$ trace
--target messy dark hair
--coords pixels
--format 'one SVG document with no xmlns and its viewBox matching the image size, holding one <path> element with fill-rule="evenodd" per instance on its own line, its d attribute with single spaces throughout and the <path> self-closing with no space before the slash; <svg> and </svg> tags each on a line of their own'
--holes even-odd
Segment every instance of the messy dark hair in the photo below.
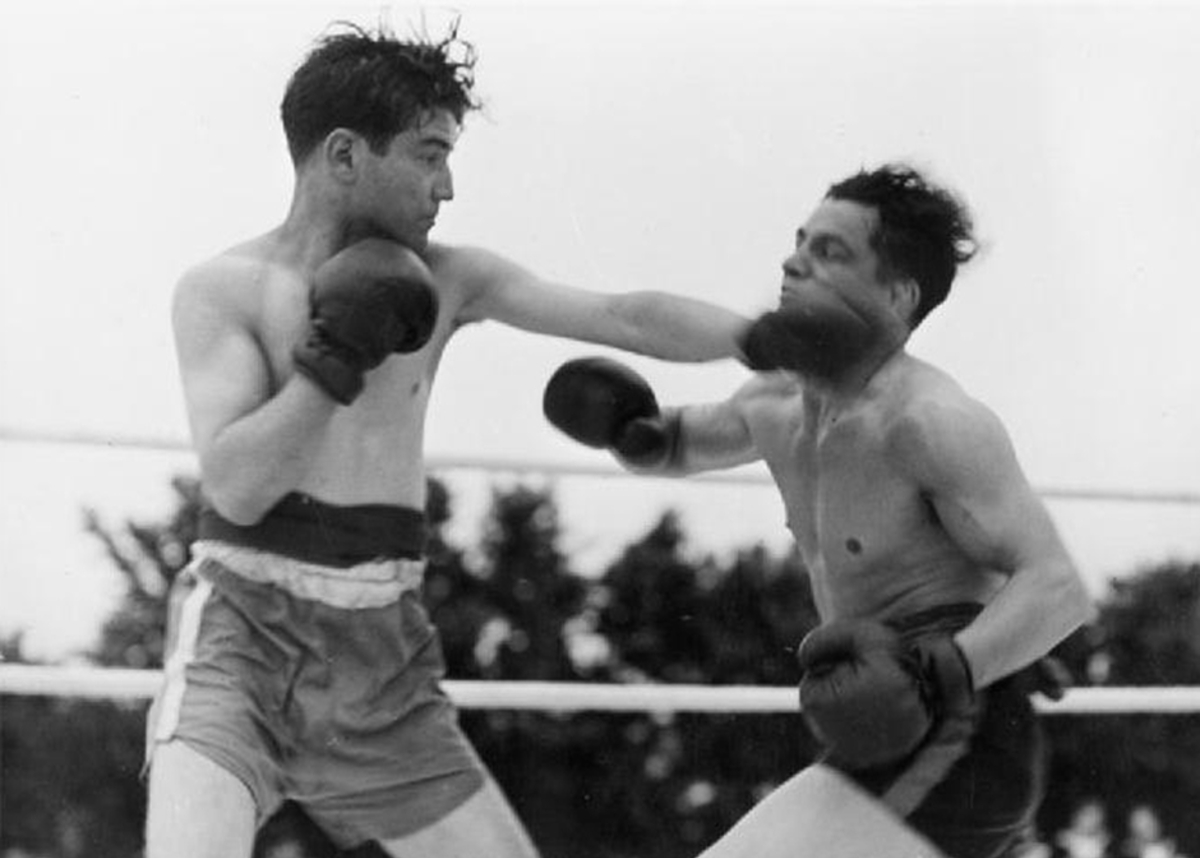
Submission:
<svg viewBox="0 0 1200 858">
<path fill-rule="evenodd" d="M 475 53 L 473 45 L 458 38 L 456 21 L 444 37 L 436 41 L 422 35 L 400 40 L 382 24 L 372 32 L 350 23 L 335 24 L 340 30 L 321 37 L 289 80 L 281 105 L 281 116 L 293 164 L 301 164 L 335 128 L 345 128 L 363 135 L 374 152 L 382 154 L 393 138 L 430 110 L 446 109 L 460 122 L 467 112 L 479 107 L 473 93 Z"/>
<path fill-rule="evenodd" d="M 965 205 L 948 190 L 934 185 L 913 168 L 900 164 L 889 164 L 870 171 L 863 170 L 831 186 L 826 195 L 827 199 L 849 201 L 874 208 L 878 213 L 878 224 L 869 240 L 880 261 L 879 277 L 886 281 L 901 277 L 912 278 L 920 287 L 920 297 L 911 322 L 914 328 L 946 298 L 959 266 L 972 258 L 978 249 L 971 217 Z"/>
</svg>

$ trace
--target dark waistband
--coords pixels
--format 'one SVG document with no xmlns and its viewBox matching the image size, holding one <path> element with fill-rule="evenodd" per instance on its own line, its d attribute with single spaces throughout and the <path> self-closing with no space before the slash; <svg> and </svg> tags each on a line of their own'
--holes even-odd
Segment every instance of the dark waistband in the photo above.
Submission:
<svg viewBox="0 0 1200 858">
<path fill-rule="evenodd" d="M 207 502 L 201 508 L 198 539 L 215 540 L 273 553 L 308 562 L 337 567 L 346 567 L 379 559 L 420 558 L 424 554 L 427 536 L 426 519 L 422 511 L 396 505 L 374 504 L 343 506 L 329 504 L 300 493 L 289 493 L 256 524 L 242 527 L 225 519 Z"/>
<path fill-rule="evenodd" d="M 909 639 L 931 634 L 951 634 L 960 630 L 969 624 L 984 609 L 981 604 L 970 602 L 945 604 L 926 609 L 901 617 L 887 620 L 886 624 L 896 630 L 905 638 Z"/>
</svg>

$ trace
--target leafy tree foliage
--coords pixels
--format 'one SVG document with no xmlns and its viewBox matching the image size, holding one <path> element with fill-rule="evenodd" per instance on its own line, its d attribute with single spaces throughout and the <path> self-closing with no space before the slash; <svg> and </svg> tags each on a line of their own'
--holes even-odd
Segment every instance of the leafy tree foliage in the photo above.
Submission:
<svg viewBox="0 0 1200 858">
<path fill-rule="evenodd" d="M 1053 752 L 1052 787 L 1042 813 L 1042 830 L 1050 833 L 1065 825 L 1071 809 L 1085 796 L 1100 796 L 1107 803 L 1110 818 L 1123 818 L 1131 807 L 1144 801 L 1152 804 L 1169 823 L 1183 853 L 1200 854 L 1200 778 L 1200 723 L 1195 715 L 1146 715 L 1063 717 L 1047 719 L 1047 730 Z M 1168 562 L 1111 582 L 1109 595 L 1101 603 L 1098 621 L 1067 641 L 1062 650 L 1076 677 L 1086 684 L 1121 686 L 1200 685 L 1200 563 Z"/>
<path fill-rule="evenodd" d="M 140 776 L 144 751 L 144 703 L 21 696 L 4 698 L 0 712 L 0 761 L 4 770 L 0 782 L 0 851 L 19 848 L 33 855 L 72 858 L 79 856 L 133 856 L 140 852 L 145 795 Z M 104 623 L 97 647 L 90 655 L 95 664 L 137 668 L 161 666 L 168 583 L 186 562 L 187 546 L 194 537 L 198 494 L 194 480 L 175 479 L 176 509 L 165 523 L 147 525 L 131 523 L 118 533 L 109 532 L 93 511 L 84 511 L 84 529 L 100 539 L 121 576 L 126 590 L 117 611 Z M 24 663 L 19 636 L 6 641 L 2 652 L 6 661 Z"/>
</svg>

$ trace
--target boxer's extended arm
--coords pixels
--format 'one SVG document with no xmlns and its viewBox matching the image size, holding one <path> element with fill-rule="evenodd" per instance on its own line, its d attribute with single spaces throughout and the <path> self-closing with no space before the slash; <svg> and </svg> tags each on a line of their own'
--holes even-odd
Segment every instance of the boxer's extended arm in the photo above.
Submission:
<svg viewBox="0 0 1200 858">
<path fill-rule="evenodd" d="M 634 472 L 677 477 L 707 470 L 728 468 L 754 461 L 760 457 L 741 408 L 747 389 L 759 386 L 755 378 L 726 402 L 660 409 L 650 385 L 632 369 L 608 358 L 585 358 L 567 362 L 554 373 L 544 390 L 543 409 L 548 421 L 581 444 L 610 451 L 621 465 Z"/>
<path fill-rule="evenodd" d="M 647 291 L 612 294 L 598 293 L 542 280 L 520 266 L 498 255 L 472 248 L 458 248 L 454 253 L 467 294 L 458 319 L 463 322 L 492 319 L 532 332 L 601 344 L 666 360 L 692 362 L 731 358 L 743 359 L 739 342 L 750 321 L 741 315 L 709 303 L 663 292 Z"/>
<path fill-rule="evenodd" d="M 193 442 L 198 455 L 205 492 L 220 514 L 236 524 L 253 524 L 303 478 L 337 403 L 306 377 L 298 373 L 272 396 L 269 369 L 242 302 L 245 290 L 239 290 L 236 273 L 209 266 L 188 273 L 176 287 L 172 314 L 177 354 Z"/>
<path fill-rule="evenodd" d="M 974 621 L 955 636 L 969 664 L 976 687 L 981 688 L 1038 660 L 1095 613 L 1081 578 L 1041 500 L 1025 479 L 1006 431 L 995 416 L 982 405 L 964 397 L 956 402 L 926 402 L 916 408 L 896 429 L 892 439 L 898 463 L 907 470 L 927 494 L 949 536 L 979 565 L 1005 573 L 1009 579 Z"/>
<path fill-rule="evenodd" d="M 726 400 L 714 403 L 694 404 L 678 408 L 680 440 L 676 461 L 668 473 L 679 476 L 716 470 L 724 470 L 757 461 L 762 457 L 752 437 L 743 406 L 747 388 L 755 384 L 753 379 Z"/>
</svg>

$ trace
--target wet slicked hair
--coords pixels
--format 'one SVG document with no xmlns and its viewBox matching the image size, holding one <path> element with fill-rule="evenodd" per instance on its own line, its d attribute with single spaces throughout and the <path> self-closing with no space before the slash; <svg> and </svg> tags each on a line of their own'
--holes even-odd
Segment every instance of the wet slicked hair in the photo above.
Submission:
<svg viewBox="0 0 1200 858">
<path fill-rule="evenodd" d="M 384 151 L 393 138 L 431 110 L 445 109 L 461 122 L 467 112 L 479 106 L 473 93 L 475 52 L 470 44 L 458 38 L 456 24 L 437 42 L 424 36 L 400 40 L 382 24 L 373 32 L 349 23 L 336 24 L 337 31 L 321 37 L 290 79 L 281 104 L 281 116 L 291 157 L 296 165 L 304 161 L 333 129 L 345 128 L 361 134 L 376 153 Z"/>
<path fill-rule="evenodd" d="M 978 249 L 970 213 L 964 204 L 949 190 L 933 184 L 913 168 L 902 164 L 889 164 L 870 171 L 863 170 L 831 186 L 826 195 L 827 199 L 849 201 L 874 208 L 878 213 L 878 224 L 870 240 L 880 260 L 880 278 L 886 281 L 901 277 L 912 278 L 920 288 L 920 298 L 910 323 L 914 328 L 946 298 L 959 266 L 972 258 Z"/>
</svg>

